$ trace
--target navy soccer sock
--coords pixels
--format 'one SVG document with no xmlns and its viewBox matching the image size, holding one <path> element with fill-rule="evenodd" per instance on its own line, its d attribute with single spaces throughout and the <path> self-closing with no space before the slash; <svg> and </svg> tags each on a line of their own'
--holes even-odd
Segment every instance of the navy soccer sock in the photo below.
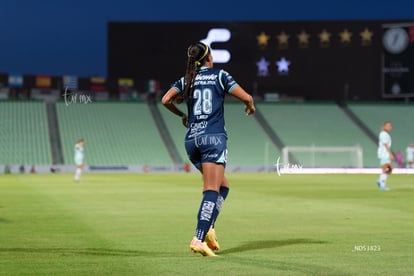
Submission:
<svg viewBox="0 0 414 276">
<path fill-rule="evenodd" d="M 203 192 L 203 197 L 199 210 L 197 218 L 198 219 L 196 232 L 195 235 L 198 239 L 204 242 L 205 241 L 205 237 L 212 223 L 213 215 L 219 193 L 215 191 L 211 190 L 206 190 L 208 191 Z"/>
<path fill-rule="evenodd" d="M 229 188 L 227 187 L 223 187 L 223 185 L 220 189 L 216 204 L 216 206 L 213 213 L 212 222 L 212 226 L 214 229 L 214 225 L 221 210 L 223 204 L 229 192 Z"/>
</svg>

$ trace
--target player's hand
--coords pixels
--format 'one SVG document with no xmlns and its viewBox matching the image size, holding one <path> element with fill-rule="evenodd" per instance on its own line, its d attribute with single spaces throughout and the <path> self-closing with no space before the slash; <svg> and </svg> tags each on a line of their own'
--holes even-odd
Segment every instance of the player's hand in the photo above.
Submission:
<svg viewBox="0 0 414 276">
<path fill-rule="evenodd" d="M 256 109 L 254 105 L 246 105 L 245 107 L 245 111 L 247 115 L 251 115 L 255 113 Z"/>
<path fill-rule="evenodd" d="M 392 153 L 390 156 L 390 160 L 394 161 L 395 159 L 394 155 Z"/>
<path fill-rule="evenodd" d="M 175 97 L 174 102 L 177 104 L 181 104 L 184 100 L 184 98 L 180 95 L 179 95 Z"/>
<path fill-rule="evenodd" d="M 182 124 L 185 125 L 183 126 L 187 128 L 188 123 L 188 119 L 187 115 L 184 114 L 181 118 L 182 118 Z"/>
</svg>

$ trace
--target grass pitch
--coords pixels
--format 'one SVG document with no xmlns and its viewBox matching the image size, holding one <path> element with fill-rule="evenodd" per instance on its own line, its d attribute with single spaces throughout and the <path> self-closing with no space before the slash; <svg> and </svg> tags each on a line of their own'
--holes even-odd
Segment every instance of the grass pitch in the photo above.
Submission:
<svg viewBox="0 0 414 276">
<path fill-rule="evenodd" d="M 379 192 L 375 183 L 377 175 L 305 175 L 243 174 L 227 174 L 231 185 L 230 194 L 224 205 L 216 226 L 221 249 L 216 259 L 190 253 L 189 244 L 193 236 L 201 194 L 201 177 L 197 174 L 83 174 L 80 183 L 74 183 L 70 174 L 36 175 L 0 175 L 0 275 L 187 275 L 414 275 L 414 175 L 390 175 L 389 183 L 393 191 Z"/>
</svg>

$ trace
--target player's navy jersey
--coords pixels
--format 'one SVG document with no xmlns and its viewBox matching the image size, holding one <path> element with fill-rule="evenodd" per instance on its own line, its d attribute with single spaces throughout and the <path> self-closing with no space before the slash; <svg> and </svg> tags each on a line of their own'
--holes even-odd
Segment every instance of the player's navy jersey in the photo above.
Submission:
<svg viewBox="0 0 414 276">
<path fill-rule="evenodd" d="M 224 107 L 223 107 L 225 95 L 227 93 L 231 93 L 232 89 L 238 85 L 229 73 L 221 69 L 201 67 L 196 76 L 194 82 L 192 97 L 187 101 L 188 115 L 188 127 L 186 135 L 186 139 L 194 139 L 196 136 L 204 134 L 215 134 L 222 133 L 226 134 L 224 118 Z M 184 77 L 174 83 L 173 86 L 180 95 L 184 89 Z"/>
</svg>

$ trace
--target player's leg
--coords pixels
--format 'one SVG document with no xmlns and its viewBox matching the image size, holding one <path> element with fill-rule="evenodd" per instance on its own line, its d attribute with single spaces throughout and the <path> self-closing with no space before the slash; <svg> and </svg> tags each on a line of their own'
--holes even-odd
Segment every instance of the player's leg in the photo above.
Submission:
<svg viewBox="0 0 414 276">
<path fill-rule="evenodd" d="M 219 189 L 220 185 L 223 181 L 224 173 L 224 167 L 222 164 L 218 164 L 209 162 L 204 162 L 201 169 L 203 176 L 203 197 L 199 209 L 197 217 L 197 225 L 196 229 L 195 236 L 190 245 L 191 250 L 196 253 L 200 253 L 205 256 L 215 256 L 214 252 L 209 248 L 205 240 L 207 233 L 211 226 L 214 209 L 215 209 L 219 193 Z"/>
<path fill-rule="evenodd" d="M 212 225 L 208 232 L 206 236 L 206 242 L 209 247 L 214 250 L 219 250 L 220 248 L 215 231 L 214 227 L 223 204 L 229 192 L 229 183 L 226 177 L 224 175 L 223 180 L 223 181 L 220 187 L 215 209 L 214 209 L 212 221 Z"/>
<path fill-rule="evenodd" d="M 196 233 L 196 237 L 201 240 L 204 241 L 207 233 L 213 221 L 213 213 L 216 207 L 217 201 L 219 194 L 220 186 L 223 182 L 224 176 L 224 165 L 210 162 L 202 162 L 203 188 L 203 198 L 199 209 L 198 218 L 198 224 Z"/>
<path fill-rule="evenodd" d="M 382 190 L 390 190 L 389 186 L 388 188 L 387 185 L 387 179 L 389 174 L 391 174 L 393 168 L 392 167 L 391 163 L 387 161 L 381 162 L 383 163 L 381 167 L 382 168 L 382 172 L 379 179 L 379 189 Z"/>
<path fill-rule="evenodd" d="M 219 250 L 220 248 L 217 238 L 215 230 L 215 223 L 221 210 L 223 204 L 229 192 L 229 183 L 227 179 L 224 175 L 224 169 L 226 165 L 227 161 L 227 137 L 224 135 L 214 135 L 213 140 L 221 142 L 216 144 L 216 151 L 215 151 L 217 158 L 213 160 L 215 163 L 223 165 L 223 175 L 222 180 L 219 186 L 219 193 L 214 211 L 213 210 L 212 224 L 206 236 L 206 240 L 207 244 L 211 249 L 215 250 Z"/>
<path fill-rule="evenodd" d="M 211 194 L 209 191 L 206 196 L 206 189 L 204 189 L 207 186 L 203 184 L 203 196 L 199 209 L 197 216 L 197 224 L 196 228 L 195 235 L 190 244 L 190 250 L 196 253 L 200 253 L 204 256 L 215 256 L 214 252 L 208 247 L 203 237 L 204 235 L 200 235 L 203 231 L 207 232 L 209 230 L 203 230 L 203 223 L 199 224 L 202 219 L 208 219 L 208 212 L 202 213 L 203 209 L 211 208 L 211 203 L 204 201 L 212 201 L 216 202 L 218 196 L 211 198 Z M 203 181 L 205 177 L 203 171 L 203 166 L 201 158 L 202 157 L 196 140 L 192 139 L 193 140 L 186 140 L 185 143 L 186 152 L 189 157 L 191 162 L 203 175 Z M 218 193 L 216 190 L 216 196 Z M 206 205 L 203 204 L 206 203 Z"/>
<path fill-rule="evenodd" d="M 78 182 L 80 181 L 80 177 L 82 173 L 83 167 L 83 163 L 79 162 L 77 162 L 75 174 L 74 179 L 77 183 Z"/>
<path fill-rule="evenodd" d="M 214 214 L 213 215 L 213 219 L 212 226 L 214 229 L 214 225 L 221 210 L 223 204 L 229 192 L 229 184 L 228 180 L 224 175 L 223 180 L 221 185 L 220 185 L 218 198 Z"/>
<path fill-rule="evenodd" d="M 376 182 L 378 186 L 379 190 L 380 189 L 386 184 L 386 181 L 387 177 L 386 172 L 384 167 L 387 162 L 388 164 L 388 160 L 383 158 L 380 158 L 381 174 L 379 176 L 378 180 Z"/>
</svg>

